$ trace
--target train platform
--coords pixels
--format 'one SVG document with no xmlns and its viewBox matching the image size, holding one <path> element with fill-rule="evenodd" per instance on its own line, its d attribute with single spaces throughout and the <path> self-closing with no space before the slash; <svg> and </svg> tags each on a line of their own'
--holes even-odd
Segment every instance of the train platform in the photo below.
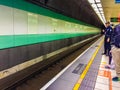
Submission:
<svg viewBox="0 0 120 90">
<path fill-rule="evenodd" d="M 103 45 L 104 37 L 102 37 L 98 40 L 85 51 L 72 62 L 58 74 L 44 86 L 39 90 L 120 90 L 120 82 L 118 82 L 112 81 L 112 77 L 116 76 L 116 73 L 114 69 L 106 69 L 105 66 L 108 65 L 108 56 L 102 55 L 101 54 L 103 51 Z"/>
</svg>

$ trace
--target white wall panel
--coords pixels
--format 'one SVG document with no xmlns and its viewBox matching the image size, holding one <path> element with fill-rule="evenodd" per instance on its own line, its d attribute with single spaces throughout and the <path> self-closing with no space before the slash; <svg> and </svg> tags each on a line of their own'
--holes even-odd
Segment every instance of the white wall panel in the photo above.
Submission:
<svg viewBox="0 0 120 90">
<path fill-rule="evenodd" d="M 28 34 L 38 34 L 38 15 L 37 14 L 29 13 L 28 14 Z"/>
<path fill-rule="evenodd" d="M 50 17 L 46 17 L 45 24 L 45 32 L 47 33 L 51 33 L 53 31 L 52 28 L 52 22 Z"/>
<path fill-rule="evenodd" d="M 18 9 L 13 8 L 5 6 L 0 5 L 0 35 L 12 35 L 16 34 L 14 35 L 29 34 L 40 34 L 57 33 L 72 33 L 72 32 L 76 33 L 88 31 L 88 27 L 86 26 L 73 23 L 62 20 L 57 19 L 48 17 L 46 16 L 40 15 L 33 13 L 32 13 Z"/>
<path fill-rule="evenodd" d="M 52 20 L 51 22 L 50 18 L 40 15 L 39 16 L 39 34 L 47 33 L 51 33 L 52 31 L 52 25 L 51 27 L 52 24 Z"/>
<path fill-rule="evenodd" d="M 8 7 L 0 5 L 0 35 L 12 35 L 13 33 L 13 8 Z"/>
<path fill-rule="evenodd" d="M 39 25 L 38 23 L 39 28 L 38 33 L 40 34 L 45 33 L 44 29 L 45 31 L 45 17 L 40 15 L 39 16 Z"/>
<path fill-rule="evenodd" d="M 71 23 L 67 22 L 65 24 L 67 34 L 68 33 L 72 32 L 71 31 Z"/>
<path fill-rule="evenodd" d="M 56 19 L 51 18 L 52 23 L 51 21 L 52 31 L 54 33 L 58 33 L 59 31 L 58 27 L 59 25 L 58 20 Z"/>
<path fill-rule="evenodd" d="M 75 25 L 76 24 L 72 23 L 71 24 L 70 32 L 75 32 Z"/>
<path fill-rule="evenodd" d="M 61 33 L 65 33 L 65 21 L 59 20 L 58 21 L 58 27 L 57 25 L 58 29 L 58 32 Z"/>
<path fill-rule="evenodd" d="M 15 9 L 14 10 L 14 33 L 17 34 L 27 34 L 28 30 L 28 17 L 27 12 L 21 10 Z"/>
</svg>

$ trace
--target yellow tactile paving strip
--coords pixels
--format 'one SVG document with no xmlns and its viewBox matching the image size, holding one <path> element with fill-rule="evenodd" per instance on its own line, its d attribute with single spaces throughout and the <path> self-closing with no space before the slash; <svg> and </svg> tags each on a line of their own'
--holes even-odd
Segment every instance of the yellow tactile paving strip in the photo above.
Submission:
<svg viewBox="0 0 120 90">
<path fill-rule="evenodd" d="M 104 40 L 102 39 L 99 44 L 99 48 L 98 46 L 91 58 L 88 64 L 79 78 L 76 84 L 74 85 L 73 90 L 78 90 L 80 87 L 81 83 L 85 77 L 91 65 L 94 60 L 94 59 L 102 45 Z"/>
</svg>

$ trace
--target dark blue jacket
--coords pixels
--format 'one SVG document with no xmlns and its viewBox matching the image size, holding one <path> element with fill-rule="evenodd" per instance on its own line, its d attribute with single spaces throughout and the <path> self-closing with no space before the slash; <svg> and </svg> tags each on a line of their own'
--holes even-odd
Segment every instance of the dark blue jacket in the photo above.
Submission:
<svg viewBox="0 0 120 90">
<path fill-rule="evenodd" d="M 110 42 L 111 41 L 111 37 L 112 37 L 113 30 L 111 26 L 108 26 L 105 30 L 105 36 L 106 40 L 108 38 L 110 38 Z"/>
</svg>

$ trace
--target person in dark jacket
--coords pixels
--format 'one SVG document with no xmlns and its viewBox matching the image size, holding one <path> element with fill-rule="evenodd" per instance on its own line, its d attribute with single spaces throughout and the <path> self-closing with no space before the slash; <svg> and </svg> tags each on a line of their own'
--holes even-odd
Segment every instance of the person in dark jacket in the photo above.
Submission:
<svg viewBox="0 0 120 90">
<path fill-rule="evenodd" d="M 112 50 L 111 48 L 112 56 L 113 60 L 115 64 L 115 68 L 117 76 L 112 78 L 113 81 L 120 81 L 120 24 L 119 24 L 117 25 L 116 25 L 113 31 L 112 42 Z"/>
<path fill-rule="evenodd" d="M 104 53 L 102 54 L 106 54 L 104 55 L 109 56 L 109 64 L 111 64 L 111 57 L 112 59 L 110 51 L 111 50 L 111 46 L 110 41 L 111 43 L 111 38 L 113 31 L 112 27 L 110 26 L 110 22 L 106 22 L 105 24 L 106 24 L 105 32 L 104 45 Z"/>
<path fill-rule="evenodd" d="M 105 26 L 103 24 L 101 27 L 101 35 L 105 34 Z"/>
</svg>

